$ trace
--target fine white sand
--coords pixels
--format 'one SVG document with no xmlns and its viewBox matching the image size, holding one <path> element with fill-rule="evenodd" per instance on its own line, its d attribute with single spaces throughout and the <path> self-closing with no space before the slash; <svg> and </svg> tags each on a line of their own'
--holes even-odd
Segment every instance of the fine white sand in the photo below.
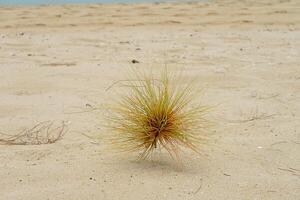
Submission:
<svg viewBox="0 0 300 200">
<path fill-rule="evenodd" d="M 294 0 L 238 1 L 226 0 L 207 3 L 116 5 L 82 5 L 23 7 L 0 7 L 0 131 L 13 134 L 44 120 L 69 120 L 69 132 L 58 143 L 47 145 L 28 145 L 12 146 L 0 145 L 0 200 L 105 199 L 109 200 L 130 199 L 176 199 L 180 200 L 207 199 L 237 199 L 250 200 L 283 199 L 296 200 L 300 199 L 300 23 L 300 1 Z M 113 82 L 124 78 L 124 71 L 132 66 L 142 69 L 164 66 L 165 63 L 170 69 L 183 68 L 188 76 L 196 78 L 205 93 L 199 100 L 206 104 L 215 106 L 210 117 L 217 123 L 211 131 L 210 143 L 202 147 L 203 155 L 198 156 L 188 151 L 182 159 L 185 164 L 179 171 L 175 163 L 163 151 L 154 161 L 134 162 L 135 156 L 114 155 L 103 147 L 103 143 L 97 144 L 81 134 L 99 135 L 103 133 L 101 112 L 82 112 L 94 106 L 104 107 L 114 99 L 114 91 L 105 91 Z M 136 59 L 141 63 L 132 64 L 131 59 Z"/>
</svg>

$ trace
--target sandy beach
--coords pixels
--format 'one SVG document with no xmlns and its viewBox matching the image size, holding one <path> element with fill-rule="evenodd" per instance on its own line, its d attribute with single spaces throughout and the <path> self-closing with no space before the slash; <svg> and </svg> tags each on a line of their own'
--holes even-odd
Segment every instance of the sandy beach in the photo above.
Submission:
<svg viewBox="0 0 300 200">
<path fill-rule="evenodd" d="M 217 200 L 221 199 L 266 200 L 300 200 L 300 2 L 296 0 L 239 1 L 226 0 L 194 3 L 106 4 L 44 6 L 0 7 L 0 132 L 13 134 L 42 121 L 52 120 L 68 122 L 68 131 L 62 139 L 53 144 L 37 145 L 0 145 L 0 200 L 69 200 L 96 199 L 119 200 L 123 199 L 150 200 L 166 199 L 179 200 Z M 116 155 L 106 150 L 101 141 L 97 143 L 84 135 L 101 135 L 103 131 L 101 110 L 85 112 L 94 107 L 105 107 L 113 100 L 115 92 L 106 90 L 113 82 L 123 79 L 125 70 L 131 67 L 143 69 L 161 68 L 165 65 L 170 69 L 181 69 L 189 76 L 197 79 L 204 92 L 198 101 L 215 107 L 209 116 L 215 123 L 208 144 L 202 147 L 203 156 L 187 151 L 183 158 L 184 167 L 179 170 L 174 161 L 163 151 L 152 161 L 135 162 L 135 155 Z"/>
</svg>

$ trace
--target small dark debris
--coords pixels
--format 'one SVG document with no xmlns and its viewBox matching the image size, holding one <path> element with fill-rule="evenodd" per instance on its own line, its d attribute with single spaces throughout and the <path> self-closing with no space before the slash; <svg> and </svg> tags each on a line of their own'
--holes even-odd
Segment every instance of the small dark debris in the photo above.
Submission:
<svg viewBox="0 0 300 200">
<path fill-rule="evenodd" d="M 32 56 L 34 54 L 27 54 L 27 56 Z"/>
<path fill-rule="evenodd" d="M 130 44 L 130 42 L 128 41 L 122 41 L 118 43 L 122 44 Z"/>
<path fill-rule="evenodd" d="M 137 51 L 141 50 L 141 48 L 136 48 Z"/>
<path fill-rule="evenodd" d="M 224 173 L 222 174 L 226 176 L 231 176 L 231 175 Z"/>
<path fill-rule="evenodd" d="M 92 107 L 92 105 L 88 103 L 84 106 L 88 107 Z"/>
<path fill-rule="evenodd" d="M 243 48 L 240 48 L 240 51 L 243 51 Z"/>
<path fill-rule="evenodd" d="M 141 63 L 137 60 L 133 59 L 131 62 L 134 64 L 139 63 Z"/>
</svg>

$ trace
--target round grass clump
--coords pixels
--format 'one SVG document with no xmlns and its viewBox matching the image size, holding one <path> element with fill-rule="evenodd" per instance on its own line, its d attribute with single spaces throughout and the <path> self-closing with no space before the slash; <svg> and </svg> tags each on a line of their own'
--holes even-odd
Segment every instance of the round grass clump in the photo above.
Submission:
<svg viewBox="0 0 300 200">
<path fill-rule="evenodd" d="M 198 95 L 194 86 L 193 81 L 184 80 L 173 74 L 170 73 L 166 70 L 160 74 L 159 78 L 155 78 L 153 74 L 139 73 L 135 71 L 134 77 L 122 82 L 127 82 L 124 85 L 128 92 L 119 98 L 109 118 L 113 136 L 111 139 L 112 143 L 122 150 L 129 151 L 135 151 L 140 152 L 140 159 L 147 159 L 155 149 L 164 149 L 170 154 L 172 158 L 178 158 L 181 147 L 185 147 L 199 153 L 199 145 L 205 141 L 204 134 L 208 124 L 204 117 L 207 112 L 207 107 L 195 104 L 195 101 Z"/>
</svg>

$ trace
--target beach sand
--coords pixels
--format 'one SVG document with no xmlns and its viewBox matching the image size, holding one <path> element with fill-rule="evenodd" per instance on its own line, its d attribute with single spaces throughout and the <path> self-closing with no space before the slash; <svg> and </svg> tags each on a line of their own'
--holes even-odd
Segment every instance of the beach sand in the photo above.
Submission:
<svg viewBox="0 0 300 200">
<path fill-rule="evenodd" d="M 63 139 L 53 144 L 43 145 L 0 145 L 0 200 L 105 199 L 109 200 L 130 199 L 188 199 L 237 199 L 250 200 L 283 199 L 296 200 L 300 199 L 300 17 L 300 1 L 294 0 L 238 1 L 227 0 L 197 3 L 138 4 L 41 6 L 37 7 L 0 7 L 0 132 L 14 134 L 39 122 L 49 120 L 63 120 L 68 122 L 69 130 Z M 154 161 L 135 162 L 135 155 L 116 155 L 107 150 L 101 140 L 98 144 L 81 133 L 93 136 L 103 134 L 102 111 L 84 112 L 94 107 L 105 107 L 111 103 L 118 88 L 105 91 L 115 81 L 124 79 L 124 72 L 132 66 L 141 69 L 162 68 L 165 64 L 171 69 L 181 69 L 190 77 L 196 78 L 204 93 L 198 101 L 214 107 L 209 116 L 215 123 L 208 144 L 201 147 L 202 156 L 186 151 L 182 159 L 184 166 L 179 167 L 164 151 L 158 154 Z M 131 63 L 134 58 L 140 63 Z"/>
</svg>

